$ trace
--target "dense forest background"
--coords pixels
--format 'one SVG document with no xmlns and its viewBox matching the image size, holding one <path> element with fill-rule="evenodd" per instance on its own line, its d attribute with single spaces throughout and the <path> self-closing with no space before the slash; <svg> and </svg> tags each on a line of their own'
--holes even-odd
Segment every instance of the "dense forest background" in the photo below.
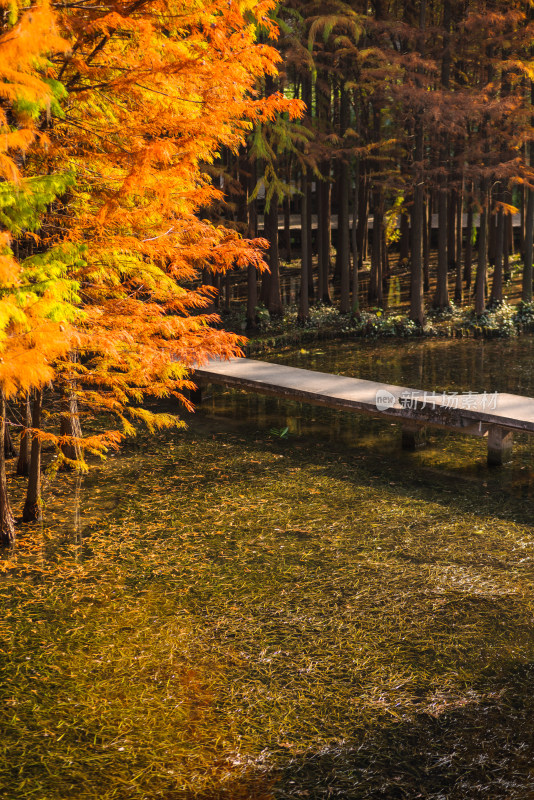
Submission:
<svg viewBox="0 0 534 800">
<path fill-rule="evenodd" d="M 333 284 L 342 314 L 357 309 L 362 299 L 382 306 L 384 279 L 388 277 L 392 250 L 411 271 L 410 319 L 422 325 L 425 317 L 424 294 L 432 287 L 432 306 L 439 310 L 472 297 L 477 315 L 503 300 L 503 282 L 510 274 L 510 258 L 518 249 L 523 261 L 522 300 L 532 301 L 532 250 L 534 207 L 531 161 L 532 115 L 532 8 L 529 2 L 426 2 L 286 2 L 276 10 L 283 67 L 276 78 L 266 80 L 262 88 L 267 95 L 276 89 L 306 102 L 306 117 L 297 123 L 280 118 L 273 124 L 258 126 L 240 155 L 226 154 L 220 180 L 234 203 L 234 217 L 244 231 L 258 232 L 255 202 L 239 202 L 255 196 L 258 176 L 265 191 L 265 234 L 269 240 L 270 274 L 265 275 L 258 293 L 254 273 L 249 275 L 248 325 L 253 325 L 258 295 L 273 315 L 282 311 L 279 276 L 278 213 L 283 213 L 281 248 L 283 257 L 302 256 L 300 320 L 308 318 L 308 301 L 332 302 Z M 359 290 L 358 273 L 368 261 L 371 267 L 365 299 Z M 317 230 L 312 229 L 312 215 L 317 215 Z"/>
</svg>

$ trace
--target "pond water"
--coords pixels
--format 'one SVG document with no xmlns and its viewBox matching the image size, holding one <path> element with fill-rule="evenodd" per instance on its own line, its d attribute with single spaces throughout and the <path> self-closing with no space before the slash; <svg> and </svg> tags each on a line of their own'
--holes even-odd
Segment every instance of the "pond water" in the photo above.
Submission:
<svg viewBox="0 0 534 800">
<path fill-rule="evenodd" d="M 321 347 L 284 353 L 271 359 L 299 367 L 422 389 L 442 391 L 506 392 L 534 397 L 534 337 L 524 336 L 512 339 L 492 340 L 454 340 L 448 339 L 376 341 L 326 342 Z"/>
<path fill-rule="evenodd" d="M 20 531 L 17 548 L 0 562 L 5 572 L 0 588 L 0 667 L 2 671 L 0 794 L 7 797 L 71 800 L 313 800 L 424 797 L 428 800 L 523 800 L 531 795 L 534 754 L 534 551 L 533 446 L 529 437 L 518 437 L 513 464 L 488 469 L 483 441 L 437 430 L 426 450 L 408 454 L 400 450 L 398 425 L 353 414 L 339 413 L 213 387 L 210 397 L 188 421 L 188 430 L 139 436 L 82 479 L 63 475 L 47 485 L 44 526 Z M 509 391 L 532 395 L 534 339 L 526 338 L 500 342 L 345 342 L 280 354 L 275 360 L 299 366 L 435 390 Z"/>
<path fill-rule="evenodd" d="M 396 340 L 337 342 L 328 341 L 318 346 L 285 351 L 267 358 L 272 361 L 298 367 L 437 392 L 504 392 L 534 397 L 534 337 L 525 336 L 513 339 L 493 340 L 452 340 L 446 339 L 415 341 Z M 206 417 L 227 417 L 234 427 L 281 430 L 287 426 L 289 435 L 313 436 L 323 440 L 338 440 L 351 448 L 372 449 L 398 462 L 399 469 L 420 466 L 422 470 L 442 467 L 462 478 L 475 474 L 492 485 L 522 492 L 534 483 L 534 438 L 525 434 L 516 435 L 513 463 L 497 471 L 486 468 L 486 441 L 441 430 L 431 430 L 427 450 L 408 455 L 400 452 L 400 425 L 354 413 L 340 412 L 212 386 L 200 413 Z"/>
</svg>

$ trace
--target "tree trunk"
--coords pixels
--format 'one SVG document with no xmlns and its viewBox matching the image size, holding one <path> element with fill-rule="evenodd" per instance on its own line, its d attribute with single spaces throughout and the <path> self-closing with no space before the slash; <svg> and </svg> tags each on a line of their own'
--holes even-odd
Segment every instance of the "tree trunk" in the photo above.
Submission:
<svg viewBox="0 0 534 800">
<path fill-rule="evenodd" d="M 64 410 L 62 411 L 60 425 L 60 435 L 81 439 L 82 433 L 79 417 L 77 401 L 76 396 L 72 390 L 69 397 L 64 400 Z M 76 462 L 81 462 L 82 458 L 82 451 L 79 443 L 71 441 L 61 446 L 62 453 L 67 460 L 66 466 L 70 468 L 76 468 Z"/>
<path fill-rule="evenodd" d="M 520 214 L 519 225 L 519 251 L 522 258 L 526 259 L 526 252 L 525 245 L 527 238 L 527 228 L 528 224 L 527 220 L 528 212 L 526 208 L 528 204 L 528 197 L 529 191 L 524 185 L 519 188 L 519 210 Z M 528 143 L 525 147 L 527 152 L 524 154 L 528 157 Z"/>
<path fill-rule="evenodd" d="M 422 120 L 417 116 L 415 124 L 415 147 L 414 160 L 418 166 L 415 174 L 412 219 L 411 252 L 410 319 L 422 327 L 424 323 L 423 261 L 423 236 L 425 225 L 425 218 L 424 189 L 421 171 L 421 166 L 423 159 L 424 134 Z"/>
<path fill-rule="evenodd" d="M 381 195 L 380 190 L 373 192 L 373 220 L 372 239 L 371 262 L 371 270 L 368 291 L 368 299 L 370 303 L 381 306 L 383 301 L 382 290 L 382 218 Z"/>
<path fill-rule="evenodd" d="M 491 305 L 501 304 L 503 300 L 503 256 L 504 234 L 505 223 L 504 210 L 500 208 L 497 215 L 497 220 L 495 244 L 495 259 L 493 279 L 490 300 Z"/>
<path fill-rule="evenodd" d="M 232 270 L 227 270 L 224 276 L 224 312 L 229 313 L 231 309 L 231 276 Z"/>
<path fill-rule="evenodd" d="M 298 320 L 300 324 L 304 324 L 308 320 L 309 316 L 308 277 L 308 255 L 311 244 L 311 230 L 307 228 L 308 214 L 308 188 L 309 178 L 307 172 L 303 170 L 302 177 L 301 220 L 301 257 L 300 290 Z"/>
<path fill-rule="evenodd" d="M 320 303 L 321 297 L 323 281 L 322 273 L 324 268 L 324 248 L 323 246 L 324 226 L 320 223 L 323 215 L 323 206 L 324 200 L 322 192 L 322 181 L 316 181 L 316 195 L 317 217 L 317 298 Z"/>
<path fill-rule="evenodd" d="M 382 284 L 382 294 L 387 299 L 389 291 L 390 267 L 389 255 L 386 234 L 386 230 L 384 225 L 382 225 L 382 237 L 381 250 L 382 268 L 381 272 Z"/>
<path fill-rule="evenodd" d="M 496 232 L 496 217 L 492 214 L 488 214 L 488 263 L 493 266 L 495 262 Z"/>
<path fill-rule="evenodd" d="M 469 296 L 472 282 L 472 268 L 473 246 L 474 214 L 472 201 L 470 200 L 467 210 L 466 231 L 465 257 L 464 268 L 464 278 L 466 292 Z"/>
<path fill-rule="evenodd" d="M 450 305 L 448 291 L 448 267 L 447 244 L 448 217 L 447 208 L 447 191 L 443 188 L 439 190 L 438 203 L 438 255 L 437 278 L 436 290 L 433 303 L 434 308 L 442 310 L 449 308 Z"/>
<path fill-rule="evenodd" d="M 306 177 L 306 201 L 304 205 L 305 213 L 302 210 L 302 231 L 301 235 L 304 235 L 304 226 L 306 232 L 308 245 L 307 250 L 307 254 L 306 271 L 308 283 L 307 289 L 308 297 L 308 303 L 314 301 L 315 293 L 313 279 L 313 248 L 314 244 L 313 239 L 312 223 L 313 213 L 313 183 L 309 175 Z M 313 112 L 313 96 L 312 77 L 311 73 L 306 72 L 303 76 L 302 83 L 302 98 L 305 102 L 310 126 Z"/>
<path fill-rule="evenodd" d="M 512 215 L 507 215 L 507 221 L 509 232 L 509 252 L 511 256 L 515 255 L 515 244 L 514 233 L 513 220 Z"/>
<path fill-rule="evenodd" d="M 524 263 L 522 289 L 522 298 L 523 302 L 528 303 L 532 302 L 533 290 L 533 249 L 534 227 L 534 191 L 528 188 L 527 193 L 527 199 L 525 219 L 524 254 Z"/>
<path fill-rule="evenodd" d="M 480 221 L 478 247 L 478 257 L 475 290 L 475 314 L 479 316 L 484 313 L 486 306 L 485 298 L 487 267 L 487 251 L 488 229 L 488 209 L 487 192 L 484 185 L 481 190 L 482 204 L 482 210 L 480 216 Z"/>
<path fill-rule="evenodd" d="M 432 215 L 431 194 L 428 193 L 424 204 L 423 221 L 423 288 L 424 292 L 429 292 L 430 288 L 430 262 L 431 240 L 431 225 Z"/>
<path fill-rule="evenodd" d="M 438 258 L 436 290 L 433 303 L 434 307 L 441 310 L 448 309 L 450 305 L 448 290 L 448 278 L 449 256 L 448 252 L 449 234 L 449 212 L 450 200 L 446 186 L 447 178 L 443 176 L 438 194 Z M 451 0 L 443 0 L 443 28 L 442 41 L 443 45 L 441 71 L 441 82 L 445 91 L 449 90 L 450 82 L 451 58 L 450 40 L 451 20 Z M 449 171 L 450 145 L 448 132 L 445 130 L 441 137 L 440 165 L 444 171 Z"/>
<path fill-rule="evenodd" d="M 247 268 L 247 297 L 246 326 L 248 330 L 255 328 L 257 323 L 256 309 L 258 302 L 257 273 L 256 268 L 253 264 L 249 264 Z M 247 236 L 252 239 L 257 237 L 257 203 L 255 199 L 247 203 L 247 219 L 248 227 Z M 250 164 L 250 174 L 248 178 L 248 196 L 252 195 L 257 181 L 257 166 L 255 161 Z"/>
<path fill-rule="evenodd" d="M 447 212 L 448 216 L 447 225 L 447 234 L 448 238 L 447 243 L 447 252 L 448 270 L 456 270 L 457 261 L 456 248 L 456 224 L 457 192 L 453 189 L 448 194 L 448 208 Z"/>
<path fill-rule="evenodd" d="M 505 282 L 509 281 L 511 277 L 509 260 L 511 248 L 510 245 L 510 231 L 509 220 L 511 219 L 511 215 L 509 214 L 504 217 L 504 232 L 503 255 L 503 268 L 504 280 Z M 510 206 L 512 203 L 512 198 L 511 193 L 508 189 L 505 194 L 505 200 Z"/>
<path fill-rule="evenodd" d="M 41 441 L 36 432 L 40 430 L 41 422 L 42 394 L 42 390 L 36 390 L 34 396 L 32 412 L 32 427 L 35 431 L 32 435 L 31 457 L 27 492 L 22 517 L 24 522 L 40 521 L 42 517 L 41 484 Z"/>
<path fill-rule="evenodd" d="M 7 490 L 6 466 L 4 448 L 0 446 L 0 546 L 8 546 L 13 544 L 15 540 L 15 524 L 13 515 L 10 507 Z M 5 433 L 6 413 L 6 405 L 4 392 L 0 388 L 0 439 L 3 443 Z"/>
<path fill-rule="evenodd" d="M 23 427 L 20 440 L 19 456 L 17 462 L 17 466 L 16 470 L 18 476 L 28 476 L 29 472 L 30 457 L 31 451 L 31 438 L 28 430 L 31 426 L 31 419 L 30 396 L 28 392 L 21 404 L 21 414 L 23 421 Z"/>
<path fill-rule="evenodd" d="M 319 279 L 320 283 L 319 298 L 324 304 L 331 305 L 331 299 L 329 282 L 331 265 L 330 261 L 331 239 L 331 185 L 329 180 L 320 183 L 319 192 L 319 208 L 318 229 L 320 232 L 319 240 L 320 244 L 319 255 Z M 330 165 L 325 171 L 327 178 L 330 174 Z"/>
<path fill-rule="evenodd" d="M 410 247 L 410 220 L 407 212 L 403 211 L 400 218 L 400 230 L 399 253 L 399 264 L 405 267 L 409 259 Z"/>
<path fill-rule="evenodd" d="M 284 222 L 284 232 L 285 256 L 287 263 L 291 262 L 292 255 L 291 242 L 291 199 L 289 195 L 286 195 L 283 200 Z M 290 182 L 288 179 L 288 186 Z"/>
<path fill-rule="evenodd" d="M 463 240 L 463 193 L 460 189 L 456 199 L 456 275 L 454 299 L 457 305 L 461 305 L 462 301 L 463 288 L 462 273 L 462 254 L 463 250 L 462 246 Z"/>
<path fill-rule="evenodd" d="M 315 293 L 313 271 L 313 232 L 312 228 L 313 214 L 313 202 L 312 181 L 308 178 L 307 191 L 306 226 L 308 231 L 309 241 L 307 266 L 308 284 L 308 296 L 309 302 L 313 302 L 315 298 Z"/>
<path fill-rule="evenodd" d="M 17 452 L 12 439 L 10 431 L 10 427 L 6 422 L 4 429 L 4 454 L 6 459 L 11 459 L 17 457 Z"/>
<path fill-rule="evenodd" d="M 358 273 L 359 265 L 358 239 L 357 234 L 359 192 L 360 174 L 360 163 L 358 158 L 355 165 L 355 178 L 353 194 L 352 223 L 352 228 L 351 233 L 353 262 L 352 273 L 352 307 L 353 313 L 359 313 L 359 277 Z"/>
<path fill-rule="evenodd" d="M 350 311 L 350 243 L 349 220 L 349 193 L 350 189 L 349 176 L 349 167 L 345 164 L 341 164 L 341 168 L 339 185 L 340 195 L 338 222 L 338 239 L 340 275 L 340 313 L 345 314 Z"/>
<path fill-rule="evenodd" d="M 359 193 L 358 206 L 358 228 L 357 232 L 358 252 L 358 268 L 363 270 L 363 263 L 367 256 L 368 229 L 369 223 L 369 211 L 368 207 L 369 201 L 368 180 L 364 174 L 360 180 L 358 189 Z"/>
<path fill-rule="evenodd" d="M 278 242 L 278 203 L 276 193 L 271 199 L 269 210 L 267 215 L 269 219 L 269 233 L 270 237 L 269 256 L 270 277 L 269 284 L 269 293 L 267 301 L 267 307 L 270 314 L 274 316 L 282 316 L 283 312 L 280 284 L 280 272 Z"/>
</svg>

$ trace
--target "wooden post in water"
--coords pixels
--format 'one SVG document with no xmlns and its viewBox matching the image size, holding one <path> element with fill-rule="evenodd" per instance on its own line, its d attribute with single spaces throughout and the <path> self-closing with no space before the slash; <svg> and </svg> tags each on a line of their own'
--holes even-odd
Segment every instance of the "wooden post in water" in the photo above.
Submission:
<svg viewBox="0 0 534 800">
<path fill-rule="evenodd" d="M 512 460 L 513 432 L 498 426 L 490 426 L 488 433 L 488 442 L 487 463 L 491 466 L 500 466 Z"/>
<path fill-rule="evenodd" d="M 426 427 L 411 422 L 407 422 L 402 424 L 402 449 L 411 451 L 415 451 L 425 447 L 427 442 L 426 433 Z"/>
</svg>

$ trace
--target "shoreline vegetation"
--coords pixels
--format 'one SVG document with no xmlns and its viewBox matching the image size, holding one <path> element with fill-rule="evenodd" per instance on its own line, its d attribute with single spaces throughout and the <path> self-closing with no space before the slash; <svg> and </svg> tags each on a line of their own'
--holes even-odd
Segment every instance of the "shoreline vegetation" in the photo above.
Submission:
<svg viewBox="0 0 534 800">
<path fill-rule="evenodd" d="M 336 306 L 320 304 L 310 308 L 309 319 L 303 324 L 299 322 L 297 305 L 288 305 L 281 317 L 271 317 L 263 306 L 257 308 L 257 327 L 252 331 L 246 331 L 249 340 L 243 349 L 246 356 L 266 354 L 281 347 L 285 348 L 322 340 L 378 339 L 383 338 L 476 338 L 487 339 L 512 337 L 534 332 L 534 303 L 520 303 L 510 306 L 506 301 L 487 310 L 483 315 L 476 315 L 472 309 L 456 307 L 452 302 L 448 311 L 429 311 L 423 327 L 418 325 L 398 309 L 388 310 L 377 308 L 366 309 L 350 314 L 341 314 Z M 236 304 L 231 311 L 222 316 L 223 326 L 237 332 L 242 329 L 245 310 L 244 305 Z"/>
</svg>

